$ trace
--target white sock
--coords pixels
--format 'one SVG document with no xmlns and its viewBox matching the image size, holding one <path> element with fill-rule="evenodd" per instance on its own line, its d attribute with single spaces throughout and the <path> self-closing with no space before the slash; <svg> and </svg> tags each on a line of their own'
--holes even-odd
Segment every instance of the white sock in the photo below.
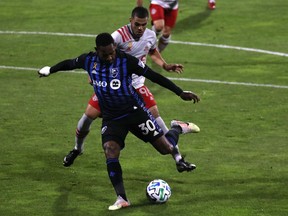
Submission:
<svg viewBox="0 0 288 216">
<path fill-rule="evenodd" d="M 178 162 L 182 159 L 182 156 L 179 150 L 178 146 L 175 147 L 177 148 L 173 150 L 173 154 L 172 155 L 175 161 Z"/>
<path fill-rule="evenodd" d="M 163 131 L 165 135 L 169 130 L 166 125 L 162 118 L 160 116 L 156 118 L 156 121 Z"/>
<path fill-rule="evenodd" d="M 167 38 L 162 35 L 159 39 L 158 44 L 158 48 L 159 52 L 162 52 L 166 47 L 168 45 L 171 38 L 171 35 Z"/>
<path fill-rule="evenodd" d="M 76 127 L 75 145 L 74 149 L 81 151 L 79 152 L 83 152 L 84 148 L 84 141 L 86 137 L 90 131 L 90 128 L 93 121 L 94 120 L 90 118 L 84 113 L 78 122 L 77 129 Z"/>
</svg>

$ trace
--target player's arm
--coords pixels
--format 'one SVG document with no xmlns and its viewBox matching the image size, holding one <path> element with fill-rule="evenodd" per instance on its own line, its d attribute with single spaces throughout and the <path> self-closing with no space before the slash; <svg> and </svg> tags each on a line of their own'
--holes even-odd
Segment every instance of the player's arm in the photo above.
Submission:
<svg viewBox="0 0 288 216">
<path fill-rule="evenodd" d="M 154 62 L 165 70 L 169 72 L 175 72 L 179 74 L 182 73 L 184 68 L 183 65 L 179 64 L 170 64 L 166 63 L 166 62 L 163 58 L 158 50 L 159 49 L 154 49 L 150 51 L 149 54 L 153 62 Z"/>
<path fill-rule="evenodd" d="M 59 71 L 68 71 L 70 70 L 84 68 L 86 54 L 82 54 L 82 55 L 74 59 L 68 59 L 60 62 L 51 67 L 47 66 L 46 66 L 42 68 L 38 71 L 39 77 L 46 77 L 53 73 L 55 73 Z"/>
<path fill-rule="evenodd" d="M 200 101 L 200 98 L 194 93 L 190 91 L 184 91 L 170 80 L 158 73 L 157 73 L 150 68 L 141 61 L 140 60 L 136 61 L 136 65 L 135 63 L 135 59 L 138 60 L 135 58 L 131 60 L 134 61 L 134 64 L 130 63 L 135 67 L 132 70 L 135 74 L 144 76 L 153 82 L 154 82 L 165 88 L 166 88 L 173 92 L 184 100 L 193 100 L 194 102 L 195 103 Z"/>
</svg>

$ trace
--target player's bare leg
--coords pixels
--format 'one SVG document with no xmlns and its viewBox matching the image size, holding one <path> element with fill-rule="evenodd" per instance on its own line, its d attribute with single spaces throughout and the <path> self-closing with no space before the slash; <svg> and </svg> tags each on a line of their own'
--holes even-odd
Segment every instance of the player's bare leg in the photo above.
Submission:
<svg viewBox="0 0 288 216">
<path fill-rule="evenodd" d="M 163 131 L 165 135 L 169 130 L 165 123 L 161 117 L 159 113 L 159 111 L 157 105 L 155 105 L 151 107 L 150 106 L 149 110 L 154 118 L 155 118 L 156 121 Z"/>
<path fill-rule="evenodd" d="M 171 31 L 172 31 L 171 27 L 167 26 L 164 26 L 164 29 L 163 29 L 161 37 L 159 39 L 158 44 L 158 48 L 159 52 L 161 52 L 166 48 L 170 41 L 171 37 Z"/>
<path fill-rule="evenodd" d="M 165 22 L 164 19 L 161 19 L 153 21 L 153 24 L 152 29 L 156 34 L 156 36 L 159 36 L 162 32 L 163 31 Z"/>
</svg>

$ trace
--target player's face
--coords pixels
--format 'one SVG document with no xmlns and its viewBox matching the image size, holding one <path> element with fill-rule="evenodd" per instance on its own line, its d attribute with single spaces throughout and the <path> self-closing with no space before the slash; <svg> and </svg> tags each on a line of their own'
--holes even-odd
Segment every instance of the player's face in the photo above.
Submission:
<svg viewBox="0 0 288 216">
<path fill-rule="evenodd" d="M 97 53 L 101 61 L 105 62 L 106 63 L 113 63 L 114 60 L 116 55 L 116 48 L 114 44 L 111 44 L 107 46 L 100 46 L 96 48 Z"/>
<path fill-rule="evenodd" d="M 132 18 L 130 18 L 131 28 L 133 32 L 134 35 L 140 38 L 143 35 L 145 30 L 147 26 L 148 21 L 148 17 L 144 18 L 140 18 L 136 16 Z"/>
</svg>

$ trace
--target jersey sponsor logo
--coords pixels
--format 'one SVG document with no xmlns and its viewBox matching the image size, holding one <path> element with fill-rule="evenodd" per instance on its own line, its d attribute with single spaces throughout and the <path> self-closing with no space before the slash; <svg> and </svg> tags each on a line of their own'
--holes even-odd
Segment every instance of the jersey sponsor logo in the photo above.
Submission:
<svg viewBox="0 0 288 216">
<path fill-rule="evenodd" d="M 116 90 L 120 88 L 121 87 L 121 83 L 120 80 L 116 79 L 114 79 L 110 81 L 110 88 L 114 90 Z"/>
<path fill-rule="evenodd" d="M 139 66 L 143 68 L 145 67 L 145 64 L 140 60 L 139 59 L 138 64 Z"/>
<path fill-rule="evenodd" d="M 105 81 L 99 81 L 93 80 L 93 85 L 95 85 L 101 87 L 107 87 L 107 82 Z"/>
<path fill-rule="evenodd" d="M 119 73 L 118 68 L 111 68 L 110 71 L 110 73 L 113 78 L 117 77 L 118 73 Z"/>
</svg>

